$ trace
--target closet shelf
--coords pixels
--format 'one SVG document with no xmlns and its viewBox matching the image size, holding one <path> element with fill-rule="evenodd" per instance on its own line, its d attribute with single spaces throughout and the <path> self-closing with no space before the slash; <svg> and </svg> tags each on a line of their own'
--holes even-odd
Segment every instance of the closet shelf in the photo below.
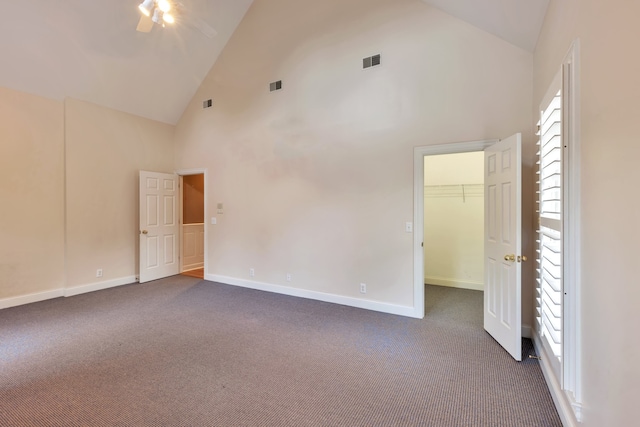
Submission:
<svg viewBox="0 0 640 427">
<path fill-rule="evenodd" d="M 462 198 L 464 202 L 469 197 L 484 197 L 484 184 L 456 184 L 454 185 L 424 185 L 424 194 L 425 198 L 429 197 L 433 198 L 454 197 Z"/>
</svg>

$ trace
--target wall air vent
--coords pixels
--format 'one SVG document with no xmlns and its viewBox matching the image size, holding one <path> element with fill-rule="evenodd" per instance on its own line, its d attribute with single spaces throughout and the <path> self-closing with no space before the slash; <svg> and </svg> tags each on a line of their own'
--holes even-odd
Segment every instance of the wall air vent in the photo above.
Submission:
<svg viewBox="0 0 640 427">
<path fill-rule="evenodd" d="M 204 109 L 212 107 L 212 99 L 208 99 L 208 100 L 203 101 L 203 109 Z"/>
<path fill-rule="evenodd" d="M 282 81 L 281 80 L 274 82 L 270 83 L 270 90 L 271 92 L 279 90 L 283 89 L 282 88 Z"/>
<path fill-rule="evenodd" d="M 381 64 L 381 56 L 382 55 L 379 54 L 369 57 L 363 59 L 363 69 L 369 68 L 375 66 L 377 66 Z"/>
</svg>

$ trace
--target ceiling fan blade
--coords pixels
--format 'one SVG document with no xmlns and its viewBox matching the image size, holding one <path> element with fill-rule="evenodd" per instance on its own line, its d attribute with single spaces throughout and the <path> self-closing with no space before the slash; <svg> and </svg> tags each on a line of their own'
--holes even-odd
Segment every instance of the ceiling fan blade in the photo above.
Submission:
<svg viewBox="0 0 640 427">
<path fill-rule="evenodd" d="M 147 33 L 149 33 L 153 27 L 154 24 L 151 18 L 144 15 L 142 15 L 138 23 L 136 30 L 140 32 Z"/>
<path fill-rule="evenodd" d="M 210 38 L 214 38 L 219 33 L 214 29 L 204 21 L 196 16 L 194 15 L 189 16 L 192 25 L 206 36 Z"/>
</svg>

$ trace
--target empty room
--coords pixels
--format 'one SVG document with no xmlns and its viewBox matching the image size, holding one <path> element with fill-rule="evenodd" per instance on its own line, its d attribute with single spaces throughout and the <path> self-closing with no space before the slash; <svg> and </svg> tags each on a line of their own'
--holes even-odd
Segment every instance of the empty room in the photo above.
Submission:
<svg viewBox="0 0 640 427">
<path fill-rule="evenodd" d="M 640 393 L 640 344 L 634 337 L 640 294 L 634 263 L 640 234 L 638 193 L 640 152 L 635 123 L 640 115 L 640 57 L 635 53 L 640 3 L 627 1 L 532 0 L 528 2 L 493 0 L 112 0 L 107 2 L 26 0 L 3 3 L 0 43 L 0 426 L 154 426 L 634 426 L 634 407 Z"/>
</svg>

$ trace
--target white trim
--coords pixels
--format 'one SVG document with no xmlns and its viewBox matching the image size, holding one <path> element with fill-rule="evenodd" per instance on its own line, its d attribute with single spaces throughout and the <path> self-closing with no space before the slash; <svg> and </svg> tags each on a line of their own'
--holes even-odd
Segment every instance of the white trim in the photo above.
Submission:
<svg viewBox="0 0 640 427">
<path fill-rule="evenodd" d="M 423 251 L 424 227 L 424 157 L 430 155 L 449 154 L 482 151 L 486 148 L 498 142 L 498 140 L 482 140 L 476 141 L 424 146 L 414 148 L 414 241 L 414 304 L 412 317 L 420 318 L 424 318 L 425 314 L 424 301 L 424 255 Z"/>
<path fill-rule="evenodd" d="M 43 292 L 36 293 L 14 297 L 0 299 L 0 309 L 3 309 L 34 303 L 65 296 L 64 295 L 64 289 L 61 288 L 59 289 Z"/>
<path fill-rule="evenodd" d="M 111 288 L 134 283 L 138 281 L 136 276 L 127 276 L 121 278 L 99 282 L 82 285 L 68 288 L 64 289 L 64 296 L 69 297 L 82 294 Z"/>
<path fill-rule="evenodd" d="M 183 266 L 182 273 L 199 269 L 204 267 L 204 262 L 199 262 L 197 263 L 186 265 Z"/>
<path fill-rule="evenodd" d="M 576 402 L 571 402 L 563 390 L 551 366 L 546 361 L 550 359 L 554 355 L 549 355 L 542 344 L 538 335 L 534 333 L 533 338 L 533 342 L 536 353 L 539 357 L 539 364 L 562 423 L 566 427 L 576 427 L 581 420 L 582 408 L 580 404 Z"/>
<path fill-rule="evenodd" d="M 184 182 L 183 175 L 177 174 L 178 178 L 178 213 L 177 211 L 179 222 L 179 251 L 178 255 L 179 267 L 179 273 L 185 272 L 183 260 L 184 256 L 184 230 L 183 217 L 184 209 L 183 202 L 184 196 L 183 192 Z"/>
<path fill-rule="evenodd" d="M 481 291 L 485 290 L 484 289 L 484 282 L 470 281 L 459 280 L 454 278 L 430 277 L 424 277 L 424 283 L 427 284 L 448 287 Z"/>
<path fill-rule="evenodd" d="M 531 325 L 526 324 L 522 324 L 521 329 L 521 335 L 523 338 L 527 338 L 531 339 L 533 336 L 533 329 L 531 326 Z"/>
<path fill-rule="evenodd" d="M 205 279 L 209 281 L 235 286 L 280 294 L 326 302 L 348 306 L 402 316 L 413 317 L 415 312 L 413 307 L 396 305 L 374 301 L 355 298 L 320 292 L 307 290 L 262 282 L 251 281 L 225 276 L 206 274 Z"/>
<path fill-rule="evenodd" d="M 564 269 L 563 274 L 565 297 L 563 311 L 563 331 L 564 335 L 563 360 L 563 388 L 569 390 L 575 397 L 578 407 L 582 399 L 581 373 L 582 369 L 581 356 L 582 352 L 581 303 L 581 207 L 580 134 L 580 71 L 579 67 L 580 55 L 580 40 L 576 39 L 572 44 L 563 62 L 563 69 L 567 71 L 565 80 L 569 87 L 563 90 L 563 97 L 567 98 L 568 108 L 567 127 L 562 129 L 567 131 L 569 151 L 567 158 L 565 173 L 567 178 L 565 207 L 566 216 L 563 223 L 564 228 L 565 248 Z M 578 411 L 575 416 L 580 417 Z"/>
</svg>

